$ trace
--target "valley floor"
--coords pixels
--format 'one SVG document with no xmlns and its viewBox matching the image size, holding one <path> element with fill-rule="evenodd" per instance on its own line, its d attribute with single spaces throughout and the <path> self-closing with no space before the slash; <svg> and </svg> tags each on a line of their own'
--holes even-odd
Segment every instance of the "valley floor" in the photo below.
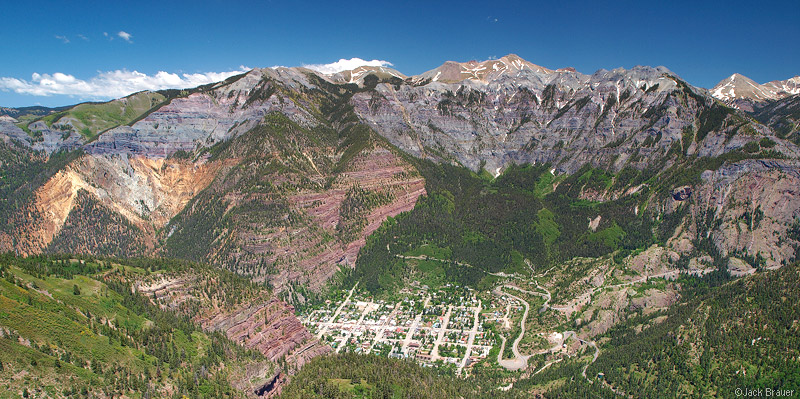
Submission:
<svg viewBox="0 0 800 399">
<path fill-rule="evenodd" d="M 431 287 L 418 281 L 407 282 L 406 287 L 387 298 L 378 299 L 356 285 L 349 290 L 338 291 L 323 303 L 299 316 L 304 325 L 320 340 L 332 346 L 337 353 L 375 354 L 384 357 L 413 360 L 425 367 L 451 369 L 456 376 L 467 377 L 475 373 L 475 366 L 509 376 L 496 389 L 512 389 L 515 380 L 535 376 L 566 360 L 580 363 L 577 373 L 590 384 L 600 381 L 601 385 L 614 390 L 602 377 L 603 371 L 586 373 L 602 352 L 595 339 L 609 329 L 627 309 L 645 306 L 648 313 L 667 304 L 658 302 L 663 298 L 675 298 L 671 283 L 682 274 L 703 274 L 693 270 L 633 270 L 623 266 L 611 267 L 609 263 L 586 265 L 579 261 L 537 273 L 527 261 L 529 273 L 503 274 L 491 290 L 481 291 L 451 284 Z M 403 256 L 406 261 L 446 262 L 435 258 Z M 581 277 L 578 268 L 594 271 Z M 625 309 L 617 307 L 627 303 Z"/>
<path fill-rule="evenodd" d="M 497 343 L 493 333 L 484 329 L 485 322 L 496 320 L 500 313 L 482 313 L 483 305 L 473 290 L 455 286 L 448 286 L 441 290 L 431 290 L 424 286 L 402 290 L 398 302 L 373 299 L 350 291 L 341 302 L 328 301 L 322 309 L 313 310 L 309 314 L 301 316 L 303 323 L 318 337 L 330 343 L 338 352 L 347 351 L 366 354 L 373 353 L 395 358 L 415 359 L 422 364 L 428 366 L 450 364 L 455 366 L 458 374 L 488 356 L 490 351 Z"/>
</svg>

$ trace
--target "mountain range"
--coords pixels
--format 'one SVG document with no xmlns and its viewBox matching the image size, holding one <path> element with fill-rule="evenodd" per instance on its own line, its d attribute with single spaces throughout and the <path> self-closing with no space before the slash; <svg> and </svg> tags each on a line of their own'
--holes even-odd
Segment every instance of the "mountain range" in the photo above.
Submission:
<svg viewBox="0 0 800 399">
<path fill-rule="evenodd" d="M 666 68 L 639 66 L 584 74 L 569 68 L 547 69 L 512 54 L 495 60 L 446 63 L 420 75 L 408 76 L 388 67 L 362 67 L 329 75 L 300 67 L 255 69 L 220 82 L 189 89 L 141 92 L 103 103 L 86 103 L 57 109 L 3 108 L 0 117 L 0 250 L 27 256 L 62 253 L 119 259 L 145 257 L 176 258 L 217 266 L 268 288 L 218 314 L 201 294 L 203 314 L 194 320 L 205 329 L 225 332 L 230 339 L 263 352 L 273 363 L 289 355 L 296 369 L 327 350 L 297 323 L 290 305 L 301 308 L 320 300 L 331 287 L 358 283 L 376 295 L 397 288 L 409 272 L 391 249 L 432 243 L 452 249 L 452 259 L 501 276 L 516 273 L 526 264 L 535 270 L 594 259 L 608 261 L 607 277 L 622 278 L 630 267 L 645 275 L 671 273 L 702 276 L 717 271 L 740 277 L 793 264 L 798 259 L 800 211 L 800 77 L 760 85 L 736 73 L 710 90 L 694 87 Z M 199 279 L 179 274 L 160 280 L 131 280 L 139 293 L 162 299 L 161 307 L 178 309 L 185 299 L 170 297 L 169 292 L 184 292 Z M 592 318 L 580 333 L 598 337 L 629 318 L 626 308 Z M 482 288 L 489 277 L 459 276 L 460 282 Z M 284 373 L 271 370 L 264 386 L 286 383 Z M 266 308 L 269 318 L 267 334 L 254 321 Z M 576 290 L 578 277 L 565 277 L 563 289 Z"/>
</svg>

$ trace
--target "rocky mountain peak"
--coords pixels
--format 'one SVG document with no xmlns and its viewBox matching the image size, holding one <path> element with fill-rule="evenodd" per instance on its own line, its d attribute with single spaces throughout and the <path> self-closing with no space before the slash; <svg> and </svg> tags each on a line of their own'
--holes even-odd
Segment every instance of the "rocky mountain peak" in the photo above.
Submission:
<svg viewBox="0 0 800 399">
<path fill-rule="evenodd" d="M 473 61 L 463 62 L 447 61 L 442 66 L 414 77 L 414 81 L 423 81 L 428 80 L 436 82 L 449 83 L 455 83 L 467 80 L 489 83 L 505 75 L 518 75 L 523 72 L 528 71 L 541 75 L 548 75 L 556 72 L 555 71 L 529 62 L 514 54 L 510 54 L 498 59 L 482 61 Z"/>
<path fill-rule="evenodd" d="M 745 76 L 735 72 L 734 74 L 718 83 L 715 87 L 711 89 L 711 94 L 716 98 L 725 102 L 732 103 L 738 100 L 747 100 L 759 103 L 771 100 L 777 100 L 792 95 L 800 93 L 800 76 L 781 81 L 772 81 L 764 84 L 760 84 Z"/>
<path fill-rule="evenodd" d="M 775 90 L 776 95 L 780 98 L 784 98 L 796 94 L 800 94 L 800 76 L 796 76 L 787 80 L 779 81 L 777 80 L 766 83 L 764 86 Z"/>
<path fill-rule="evenodd" d="M 404 80 L 408 77 L 395 69 L 382 66 L 360 66 L 351 70 L 339 72 L 335 74 L 322 76 L 335 83 L 355 83 L 361 85 L 366 77 L 370 75 L 375 75 L 381 80 L 390 79 L 394 77 Z"/>
</svg>

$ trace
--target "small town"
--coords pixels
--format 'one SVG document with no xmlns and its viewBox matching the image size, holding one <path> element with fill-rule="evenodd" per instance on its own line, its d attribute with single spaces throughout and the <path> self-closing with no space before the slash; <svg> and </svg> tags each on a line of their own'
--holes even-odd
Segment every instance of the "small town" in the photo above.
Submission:
<svg viewBox="0 0 800 399">
<path fill-rule="evenodd" d="M 336 352 L 372 353 L 395 358 L 414 359 L 426 367 L 452 365 L 458 375 L 467 375 L 472 366 L 488 356 L 491 349 L 498 341 L 491 331 L 487 331 L 484 323 L 497 321 L 494 313 L 488 313 L 473 289 L 449 285 L 432 291 L 426 285 L 407 288 L 400 292 L 398 301 L 373 300 L 354 291 L 355 287 L 344 295 L 344 299 L 340 301 L 326 301 L 324 306 L 301 316 L 301 320 L 311 332 L 334 348 Z"/>
</svg>

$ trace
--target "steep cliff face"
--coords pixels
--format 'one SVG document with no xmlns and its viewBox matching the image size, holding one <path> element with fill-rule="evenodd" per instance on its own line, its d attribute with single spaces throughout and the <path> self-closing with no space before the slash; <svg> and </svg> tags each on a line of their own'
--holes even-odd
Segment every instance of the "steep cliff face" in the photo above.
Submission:
<svg viewBox="0 0 800 399">
<path fill-rule="evenodd" d="M 105 133 L 87 146 L 87 152 L 94 155 L 111 155 L 126 154 L 139 155 L 151 158 L 165 158 L 179 151 L 191 152 L 199 148 L 204 148 L 244 133 L 254 127 L 269 112 L 281 112 L 301 123 L 313 124 L 306 111 L 283 95 L 277 94 L 279 83 L 274 80 L 276 73 L 272 70 L 254 70 L 248 73 L 211 86 L 205 90 L 199 90 L 173 99 L 166 104 L 148 114 L 141 120 L 129 126 L 120 126 Z"/>
<path fill-rule="evenodd" d="M 250 349 L 258 350 L 273 362 L 285 358 L 292 361 L 292 365 L 298 368 L 314 356 L 328 352 L 330 348 L 321 344 L 311 335 L 294 315 L 294 309 L 265 290 L 252 289 L 236 295 L 235 300 L 227 300 L 210 286 L 219 283 L 214 276 L 185 273 L 171 273 L 166 275 L 153 275 L 142 280 L 134 286 L 137 291 L 149 296 L 154 303 L 166 309 L 190 312 L 194 321 L 207 330 L 224 332 L 230 339 Z"/>
<path fill-rule="evenodd" d="M 330 347 L 319 342 L 300 322 L 294 315 L 294 309 L 262 287 L 247 283 L 240 278 L 222 273 L 194 269 L 196 270 L 156 273 L 141 278 L 132 285 L 134 290 L 149 297 L 153 303 L 164 309 L 185 314 L 207 331 L 218 331 L 223 333 L 232 341 L 263 354 L 274 364 L 266 366 L 258 365 L 246 371 L 246 378 L 242 378 L 239 388 L 259 397 L 273 397 L 280 393 L 288 378 L 314 357 L 330 352 Z M 277 368 L 275 364 L 284 364 Z"/>
<path fill-rule="evenodd" d="M 800 94 L 770 102 L 758 108 L 752 114 L 757 120 L 773 129 L 777 136 L 790 141 L 797 145 L 800 145 Z"/>
<path fill-rule="evenodd" d="M 797 161 L 783 161 L 749 160 L 725 165 L 717 170 L 704 172 L 701 184 L 693 191 L 691 200 L 686 201 L 668 200 L 678 212 L 685 206 L 690 213 L 671 241 L 671 247 L 688 257 L 696 257 L 697 250 L 704 251 L 715 247 L 719 252 L 719 256 L 743 259 L 752 267 L 777 268 L 796 258 L 800 242 L 790 232 L 800 221 L 800 166 Z M 702 246 L 703 239 L 708 239 L 713 246 Z M 702 248 L 695 248 L 699 244 Z"/>
<path fill-rule="evenodd" d="M 358 93 L 351 101 L 357 114 L 393 144 L 416 156 L 456 161 L 474 170 L 483 167 L 495 175 L 511 163 L 550 163 L 560 172 L 573 173 L 587 162 L 617 171 L 627 165 L 643 168 L 667 156 L 673 146 L 688 155 L 713 156 L 741 147 L 758 136 L 771 134 L 762 125 L 749 123 L 746 117 L 718 104 L 701 89 L 692 88 L 665 68 L 636 67 L 632 69 L 601 70 L 589 76 L 569 70 L 549 70 L 510 56 L 483 63 L 450 63 L 400 84 L 379 83 L 375 91 Z M 750 135 L 741 134 L 746 129 Z"/>
</svg>

